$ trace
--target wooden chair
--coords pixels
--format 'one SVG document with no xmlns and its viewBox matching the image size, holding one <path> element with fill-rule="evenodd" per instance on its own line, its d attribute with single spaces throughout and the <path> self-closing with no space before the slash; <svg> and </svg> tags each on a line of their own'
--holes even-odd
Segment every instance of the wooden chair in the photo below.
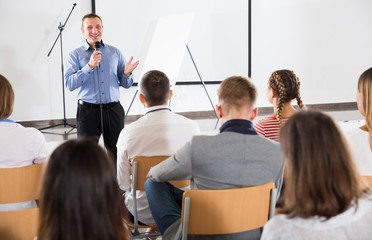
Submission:
<svg viewBox="0 0 372 240">
<path fill-rule="evenodd" d="M 142 225 L 138 224 L 137 201 L 135 192 L 138 190 L 145 191 L 144 185 L 147 179 L 147 175 L 150 169 L 154 166 L 158 164 L 170 156 L 156 156 L 146 157 L 138 156 L 133 158 L 132 165 L 133 165 L 132 170 L 132 192 L 134 204 L 134 214 L 133 212 L 134 219 L 134 223 L 129 223 L 131 222 L 126 221 L 128 225 L 131 229 L 132 234 L 131 239 L 140 239 L 146 237 L 153 237 L 161 235 L 156 225 L 149 226 L 147 225 Z M 174 185 L 175 187 L 180 188 L 185 187 L 190 185 L 190 180 L 185 180 L 183 181 L 171 181 L 170 183 Z M 153 231 L 154 232 L 141 234 L 138 230 L 140 228 L 150 228 L 157 229 Z"/>
<path fill-rule="evenodd" d="M 0 168 L 0 204 L 13 203 L 35 200 L 39 199 L 39 191 L 44 163 L 39 163 L 41 164 L 37 164 L 16 168 Z"/>
<path fill-rule="evenodd" d="M 16 203 L 21 202 L 36 200 L 39 198 L 39 191 L 44 163 L 15 168 L 0 168 L 0 204 Z M 37 234 L 39 212 L 38 208 L 14 211 L 0 212 L 0 235 L 2 240 L 14 239 L 19 240 L 32 240 Z"/>
<path fill-rule="evenodd" d="M 187 239 L 188 234 L 199 235 L 208 235 L 229 234 L 243 232 L 263 227 L 266 222 L 274 215 L 275 205 L 275 201 L 277 193 L 274 183 L 271 182 L 264 185 L 234 189 L 212 190 L 188 190 L 184 192 L 183 198 L 181 222 L 182 222 L 182 240 Z"/>
<path fill-rule="evenodd" d="M 371 185 L 372 185 L 372 176 L 362 176 L 365 181 Z"/>
<path fill-rule="evenodd" d="M 37 234 L 38 225 L 39 221 L 39 208 L 34 208 L 32 209 L 20 210 L 14 211 L 0 212 L 0 235 L 2 240 L 32 240 Z"/>
</svg>

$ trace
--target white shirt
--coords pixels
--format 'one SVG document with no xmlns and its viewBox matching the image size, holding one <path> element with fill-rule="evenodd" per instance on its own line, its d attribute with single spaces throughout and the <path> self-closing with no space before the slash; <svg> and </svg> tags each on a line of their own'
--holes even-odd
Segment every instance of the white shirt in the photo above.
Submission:
<svg viewBox="0 0 372 240">
<path fill-rule="evenodd" d="M 192 136 L 200 133 L 199 127 L 195 122 L 180 115 L 170 112 L 169 106 L 165 105 L 161 105 L 148 108 L 146 115 L 129 125 L 122 130 L 119 136 L 117 144 L 117 175 L 120 188 L 126 191 L 125 196 L 125 203 L 129 211 L 133 214 L 134 210 L 133 201 L 133 197 L 131 191 L 131 161 L 134 156 L 165 156 L 174 154 L 179 149 L 187 142 L 191 140 Z M 145 192 L 143 191 L 137 191 L 137 209 L 139 221 L 149 225 L 156 224 L 152 217 Z"/>
<path fill-rule="evenodd" d="M 372 203 L 371 199 L 359 199 L 357 211 L 354 205 L 346 211 L 328 220 L 316 216 L 308 219 L 298 218 L 298 217 L 290 219 L 285 214 L 278 215 L 269 220 L 269 222 L 265 225 L 261 240 L 280 240 L 278 239 L 287 240 L 314 240 L 320 239 L 325 240 L 331 240 L 335 239 L 340 240 L 362 240 L 371 239 L 372 235 L 372 229 L 371 225 L 372 221 Z"/>
<path fill-rule="evenodd" d="M 369 176 L 372 175 L 372 152 L 369 143 L 369 133 L 360 129 L 361 128 L 356 128 L 351 130 L 346 133 L 347 139 L 356 164 L 359 170 L 360 174 L 364 176 L 365 175 Z"/>
<path fill-rule="evenodd" d="M 47 156 L 47 150 L 45 138 L 41 132 L 34 128 L 26 128 L 21 125 L 14 122 L 6 122 L 0 121 L 0 168 L 16 168 L 43 162 Z M 37 207 L 35 201 L 27 201 L 27 202 L 7 204 L 0 204 L 0 211 L 8 211 L 26 209 Z"/>
</svg>

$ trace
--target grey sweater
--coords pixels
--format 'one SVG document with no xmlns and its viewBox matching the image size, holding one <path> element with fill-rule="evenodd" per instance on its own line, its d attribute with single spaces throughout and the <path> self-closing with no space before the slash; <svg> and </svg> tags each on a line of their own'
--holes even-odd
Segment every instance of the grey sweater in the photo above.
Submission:
<svg viewBox="0 0 372 240">
<path fill-rule="evenodd" d="M 196 136 L 189 142 L 172 156 L 154 167 L 148 172 L 148 177 L 155 181 L 161 182 L 173 180 L 180 180 L 191 179 L 191 189 L 223 189 L 244 187 L 264 184 L 270 182 L 274 182 L 279 194 L 282 184 L 284 160 L 278 144 L 259 135 L 250 135 L 231 132 L 224 132 L 215 136 Z M 238 238 L 234 237 L 230 239 L 247 239 L 247 237 Z"/>
</svg>

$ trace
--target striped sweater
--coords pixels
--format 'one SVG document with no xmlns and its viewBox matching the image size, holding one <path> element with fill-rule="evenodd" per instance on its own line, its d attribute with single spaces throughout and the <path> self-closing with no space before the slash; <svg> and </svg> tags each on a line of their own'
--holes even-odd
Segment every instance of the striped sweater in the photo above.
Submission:
<svg viewBox="0 0 372 240">
<path fill-rule="evenodd" d="M 279 142 L 279 134 L 280 130 L 279 121 L 274 117 L 270 117 L 272 116 L 259 120 L 254 126 L 258 134 L 259 134 L 274 141 Z M 284 124 L 288 119 L 289 118 L 285 117 L 282 119 L 283 121 Z"/>
</svg>

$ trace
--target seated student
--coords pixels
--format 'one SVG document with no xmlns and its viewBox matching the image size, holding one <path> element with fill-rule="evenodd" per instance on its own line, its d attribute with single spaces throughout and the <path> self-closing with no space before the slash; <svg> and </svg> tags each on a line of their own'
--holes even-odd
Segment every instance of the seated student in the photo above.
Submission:
<svg viewBox="0 0 372 240">
<path fill-rule="evenodd" d="M 251 121 L 255 118 L 258 109 L 254 106 L 256 98 L 256 88 L 246 77 L 234 76 L 226 79 L 222 82 L 218 91 L 219 105 L 215 107 L 221 122 L 220 134 L 213 136 L 196 136 L 171 157 L 151 169 L 148 174 L 149 178 L 145 185 L 146 192 L 152 214 L 160 231 L 163 235 L 163 239 L 175 239 L 174 235 L 180 225 L 182 199 L 183 191 L 172 186 L 166 181 L 191 179 L 191 189 L 227 189 L 258 185 L 274 182 L 279 191 L 282 185 L 283 165 L 284 160 L 278 144 L 262 137 L 257 134 Z M 260 239 L 260 229 L 251 231 L 232 235 L 196 236 L 198 239 Z"/>
<path fill-rule="evenodd" d="M 42 185 L 40 200 L 40 212 L 38 236 L 38 240 L 72 239 L 77 240 L 109 240 L 113 239 L 118 240 L 129 239 L 127 231 L 122 220 L 121 214 L 123 210 L 124 206 L 121 201 L 120 192 L 115 175 L 115 170 L 114 166 L 103 149 L 93 140 L 81 138 L 67 141 L 57 147 L 51 155 L 46 167 Z"/>
<path fill-rule="evenodd" d="M 162 71 L 153 70 L 145 73 L 140 82 L 140 92 L 139 96 L 141 103 L 146 107 L 146 112 L 144 116 L 124 128 L 120 134 L 117 145 L 118 152 L 117 167 L 117 175 L 120 188 L 125 191 L 125 203 L 130 213 L 134 213 L 134 207 L 133 198 L 131 190 L 131 161 L 134 156 L 165 156 L 173 154 L 187 142 L 191 140 L 192 136 L 200 133 L 198 125 L 193 121 L 175 113 L 172 113 L 168 103 L 172 96 L 172 90 L 170 90 L 170 83 L 168 77 Z M 140 222 L 149 225 L 155 225 L 155 221 L 152 218 L 145 191 L 137 191 L 137 202 L 138 218 Z M 133 214 L 130 219 L 133 221 Z"/>
<path fill-rule="evenodd" d="M 281 147 L 285 156 L 287 176 L 286 185 L 283 191 L 283 206 L 277 211 L 281 214 L 274 217 L 265 225 L 262 237 L 263 240 L 280 239 L 335 239 L 339 240 L 354 239 L 371 239 L 372 233 L 372 199 L 368 188 L 357 171 L 348 148 L 346 141 L 333 120 L 324 113 L 313 111 L 302 111 L 292 116 L 282 128 L 280 134 Z"/>
<path fill-rule="evenodd" d="M 348 140 L 357 166 L 361 175 L 372 175 L 372 68 L 368 68 L 360 77 L 358 82 L 357 95 L 357 105 L 360 112 L 365 118 L 365 123 L 363 126 L 353 129 L 347 133 Z"/>
<path fill-rule="evenodd" d="M 0 168 L 13 168 L 26 166 L 43 162 L 47 156 L 47 151 L 45 138 L 41 132 L 34 128 L 26 128 L 10 119 L 10 117 L 13 111 L 14 101 L 14 91 L 9 81 L 2 75 L 0 75 Z M 35 201 L 26 201 L 28 202 L 5 204 L 0 204 L 0 211 L 9 211 L 33 208 L 37 207 Z"/>
<path fill-rule="evenodd" d="M 275 141 L 279 142 L 279 134 L 280 126 L 288 120 L 296 111 L 296 110 L 291 103 L 294 98 L 296 98 L 298 106 L 302 109 L 304 106 L 301 99 L 300 92 L 300 83 L 297 77 L 293 71 L 287 70 L 280 70 L 273 72 L 269 79 L 267 91 L 266 95 L 270 103 L 274 105 L 274 113 L 270 116 L 258 121 L 255 125 L 256 131 L 261 135 Z"/>
</svg>

